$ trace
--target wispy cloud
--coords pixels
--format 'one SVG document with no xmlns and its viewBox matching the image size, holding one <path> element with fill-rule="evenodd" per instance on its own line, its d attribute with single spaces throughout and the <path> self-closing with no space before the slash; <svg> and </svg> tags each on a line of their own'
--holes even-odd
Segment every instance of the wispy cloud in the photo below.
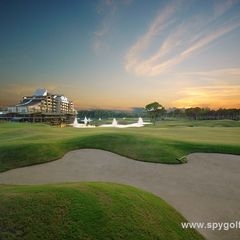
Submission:
<svg viewBox="0 0 240 240">
<path fill-rule="evenodd" d="M 167 43 L 163 44 L 162 46 L 155 55 L 146 60 L 140 59 L 140 55 L 146 50 L 150 47 L 149 46 L 153 40 L 159 34 L 170 26 L 173 22 L 172 17 L 176 11 L 178 6 L 174 5 L 172 6 L 168 5 L 162 13 L 158 15 L 150 25 L 146 33 L 140 38 L 137 41 L 130 49 L 127 54 L 126 59 L 126 69 L 129 71 L 133 71 L 137 74 L 145 74 L 151 70 L 151 68 L 158 59 L 166 52 L 168 52 L 169 47 Z"/>
<path fill-rule="evenodd" d="M 240 17 L 238 14 L 234 14 L 230 17 L 225 17 L 225 14 L 232 9 L 236 1 L 232 0 L 232 1 L 229 0 L 213 5 L 210 13 L 203 15 L 183 15 L 185 14 L 183 6 L 184 2 L 176 2 L 165 7 L 153 21 L 144 35 L 138 39 L 135 43 L 129 50 L 126 55 L 126 60 L 125 67 L 127 71 L 132 72 L 138 75 L 153 76 L 158 76 L 190 57 L 202 50 L 224 35 L 240 27 Z M 153 49 L 154 44 L 152 44 L 157 41 L 159 42 L 158 49 Z M 155 53 L 147 57 L 146 53 L 150 50 Z M 211 15 L 212 11 L 215 13 Z"/>
<path fill-rule="evenodd" d="M 113 27 L 113 25 L 115 21 L 116 15 L 118 11 L 121 7 L 125 7 L 129 6 L 132 2 L 134 0 L 100 0 L 97 7 L 96 8 L 97 13 L 101 16 L 102 20 L 100 22 L 98 29 L 94 32 L 93 49 L 97 52 L 102 49 L 104 49 L 108 48 L 108 45 L 106 41 L 106 37 L 110 34 Z"/>
<path fill-rule="evenodd" d="M 196 72 L 191 72 L 176 74 L 176 76 L 179 80 L 183 82 L 183 87 L 175 92 L 176 99 L 171 103 L 172 106 L 183 107 L 193 107 L 198 106 L 215 108 L 222 107 L 240 107 L 240 94 L 239 96 L 240 88 L 239 80 L 240 76 L 240 68 L 228 68 L 224 69 L 218 69 L 206 71 Z M 187 84 L 184 84 L 185 80 Z M 187 80 L 190 79 L 190 81 Z"/>
<path fill-rule="evenodd" d="M 103 0 L 105 1 L 100 1 L 96 9 L 97 13 L 102 17 L 99 27 L 94 33 L 93 49 L 97 52 L 98 51 L 101 49 L 106 47 L 106 44 L 104 40 L 106 35 L 107 35 L 111 28 L 111 23 L 114 17 L 117 7 L 117 6 L 114 1 L 108 0 Z"/>
<path fill-rule="evenodd" d="M 227 83 L 231 85 L 238 84 L 239 84 L 240 74 L 240 68 L 225 68 L 221 69 L 218 69 L 205 71 L 197 72 L 190 72 L 178 74 L 180 76 L 185 79 L 189 77 L 192 78 L 196 78 L 200 82 L 208 81 L 208 84 L 216 84 L 223 83 L 223 82 L 227 84 Z"/>
<path fill-rule="evenodd" d="M 213 5 L 214 15 L 215 19 L 216 18 L 225 14 L 225 12 L 226 12 L 234 5 L 239 1 L 237 0 L 227 0 L 223 1 L 215 1 Z"/>
<path fill-rule="evenodd" d="M 227 85 L 221 85 L 217 86 L 200 87 L 196 87 L 184 88 L 186 89 L 179 91 L 180 98 L 172 102 L 173 107 L 174 106 L 181 107 L 202 107 L 219 108 L 223 107 L 232 108 L 239 108 L 240 106 L 240 98 L 239 94 L 240 90 L 240 85 L 231 86 Z"/>
</svg>

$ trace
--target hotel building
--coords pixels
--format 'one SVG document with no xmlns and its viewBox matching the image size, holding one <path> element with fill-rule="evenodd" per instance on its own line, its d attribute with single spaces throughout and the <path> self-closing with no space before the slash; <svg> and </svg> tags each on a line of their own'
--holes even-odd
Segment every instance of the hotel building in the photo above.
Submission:
<svg viewBox="0 0 240 240">
<path fill-rule="evenodd" d="M 8 116 L 12 116 L 16 119 L 23 119 L 29 121 L 35 121 L 35 120 L 43 122 L 52 122 L 53 120 L 60 119 L 56 122 L 62 121 L 67 122 L 72 122 L 74 117 L 77 113 L 74 107 L 73 102 L 68 100 L 68 98 L 63 95 L 59 94 L 54 94 L 50 93 L 45 89 L 37 89 L 32 96 L 24 96 L 18 104 L 14 106 L 8 107 Z"/>
</svg>

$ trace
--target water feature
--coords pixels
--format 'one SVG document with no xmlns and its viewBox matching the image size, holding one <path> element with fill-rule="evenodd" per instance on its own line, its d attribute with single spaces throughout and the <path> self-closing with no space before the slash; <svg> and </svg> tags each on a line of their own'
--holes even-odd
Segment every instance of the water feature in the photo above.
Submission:
<svg viewBox="0 0 240 240">
<path fill-rule="evenodd" d="M 115 127 L 120 128 L 137 127 L 142 127 L 146 124 L 152 124 L 148 122 L 144 122 L 142 118 L 140 117 L 139 117 L 137 122 L 136 123 L 126 124 L 118 124 L 118 123 L 116 119 L 117 118 L 113 118 L 112 123 L 110 124 L 105 124 L 99 126 L 101 127 Z M 89 124 L 91 120 L 86 117 L 82 120 L 83 124 L 79 124 L 78 121 L 77 116 L 74 120 L 73 124 L 69 124 L 76 128 L 91 128 L 96 126 L 92 125 Z"/>
<path fill-rule="evenodd" d="M 117 120 L 114 118 L 111 124 L 104 124 L 99 126 L 102 127 L 114 127 L 121 128 L 136 127 L 142 127 L 146 124 L 152 124 L 148 122 L 144 122 L 142 118 L 140 117 L 139 117 L 137 122 L 136 123 L 126 124 L 118 124 Z"/>
<path fill-rule="evenodd" d="M 79 125 L 77 117 L 75 117 L 74 121 L 72 126 L 74 127 L 78 127 Z"/>
<path fill-rule="evenodd" d="M 137 123 L 139 125 L 144 125 L 144 124 L 143 120 L 140 116 Z"/>
<path fill-rule="evenodd" d="M 75 117 L 73 124 L 69 124 L 71 125 L 75 128 L 93 128 L 96 126 L 92 125 L 87 125 L 88 121 L 86 117 L 85 116 L 84 123 L 85 124 L 79 124 L 78 121 L 77 117 Z"/>
<path fill-rule="evenodd" d="M 112 126 L 117 127 L 118 125 L 118 123 L 115 117 L 112 122 Z"/>
<path fill-rule="evenodd" d="M 85 127 L 87 125 L 88 121 L 87 117 L 85 115 L 84 121 Z"/>
</svg>

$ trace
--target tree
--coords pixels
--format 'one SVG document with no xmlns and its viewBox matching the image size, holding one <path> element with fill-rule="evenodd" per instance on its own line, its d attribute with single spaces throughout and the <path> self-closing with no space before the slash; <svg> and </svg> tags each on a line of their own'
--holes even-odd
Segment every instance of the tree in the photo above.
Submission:
<svg viewBox="0 0 240 240">
<path fill-rule="evenodd" d="M 191 118 L 195 120 L 198 120 L 199 115 L 201 111 L 201 108 L 197 107 L 193 108 L 189 108 L 185 110 L 186 115 Z"/>
<path fill-rule="evenodd" d="M 145 108 L 151 120 L 154 124 L 156 123 L 157 119 L 159 116 L 164 114 L 166 110 L 165 109 L 162 105 L 157 102 L 153 102 L 148 104 L 145 106 Z"/>
</svg>

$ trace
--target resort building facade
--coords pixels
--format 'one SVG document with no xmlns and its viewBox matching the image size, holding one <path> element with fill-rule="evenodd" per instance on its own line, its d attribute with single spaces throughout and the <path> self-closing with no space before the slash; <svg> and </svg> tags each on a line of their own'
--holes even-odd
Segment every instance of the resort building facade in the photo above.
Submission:
<svg viewBox="0 0 240 240">
<path fill-rule="evenodd" d="M 77 112 L 74 108 L 73 102 L 68 99 L 68 98 L 61 94 L 53 94 L 48 92 L 47 89 L 37 89 L 32 96 L 24 96 L 21 100 L 17 105 L 8 107 L 7 112 L 2 119 L 9 120 L 39 122 L 48 122 L 54 124 L 59 124 L 64 122 L 67 123 L 72 123 L 77 113 Z"/>
<path fill-rule="evenodd" d="M 32 96 L 24 96 L 21 101 L 17 105 L 9 107 L 8 108 L 8 112 L 15 113 L 23 113 L 21 114 L 28 113 L 53 113 L 62 114 L 60 113 L 67 114 L 74 114 L 76 111 L 73 106 L 73 102 L 68 100 L 68 98 L 62 95 L 47 93 L 49 92 L 45 89 L 37 89 Z"/>
</svg>

